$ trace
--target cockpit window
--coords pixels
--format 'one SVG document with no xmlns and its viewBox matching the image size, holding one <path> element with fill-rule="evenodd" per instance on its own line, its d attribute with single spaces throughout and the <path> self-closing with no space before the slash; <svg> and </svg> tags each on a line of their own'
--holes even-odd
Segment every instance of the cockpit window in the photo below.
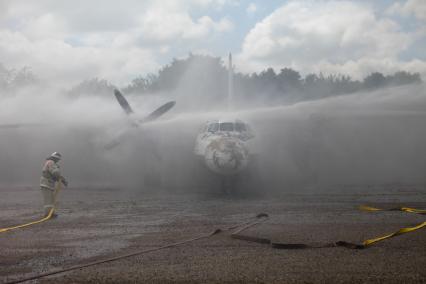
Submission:
<svg viewBox="0 0 426 284">
<path fill-rule="evenodd" d="M 214 122 L 208 123 L 205 129 L 207 129 L 205 131 L 209 132 L 214 133 L 218 131 L 231 132 L 235 131 L 240 133 L 244 132 L 249 132 L 250 130 L 248 125 L 247 125 L 243 122 L 238 121 L 236 122 L 221 122 L 223 123 Z"/>
<path fill-rule="evenodd" d="M 220 131 L 234 131 L 234 123 L 230 122 L 224 122 L 220 124 Z"/>
<path fill-rule="evenodd" d="M 247 131 L 246 125 L 244 123 L 238 122 L 235 125 L 235 131 L 239 132 L 243 132 Z"/>
<path fill-rule="evenodd" d="M 220 123 L 220 131 L 234 131 L 234 123 L 230 122 L 223 122 L 225 123 Z"/>
<path fill-rule="evenodd" d="M 219 127 L 219 123 L 213 123 L 209 125 L 207 131 L 210 132 L 214 132 L 218 131 Z"/>
</svg>

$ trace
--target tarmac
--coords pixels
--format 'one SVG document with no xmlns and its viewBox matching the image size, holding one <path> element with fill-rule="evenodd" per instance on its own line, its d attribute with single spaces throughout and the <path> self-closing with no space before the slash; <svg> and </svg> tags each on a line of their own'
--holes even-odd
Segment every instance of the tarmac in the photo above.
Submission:
<svg viewBox="0 0 426 284">
<path fill-rule="evenodd" d="M 360 243 L 366 239 L 381 236 L 425 221 L 426 216 L 401 212 L 363 212 L 356 209 L 360 205 L 369 205 L 384 208 L 403 206 L 426 209 L 426 186 L 392 184 L 388 185 L 359 185 L 312 188 L 308 190 L 288 189 L 284 192 L 272 195 L 254 194 L 235 196 L 227 196 L 220 193 L 157 189 L 143 190 L 126 190 L 98 187 L 87 188 L 79 187 L 63 190 L 60 194 L 59 217 L 37 225 L 0 234 L 0 284 L 59 269 L 174 243 L 206 234 L 218 228 L 223 229 L 252 220 L 257 213 L 269 213 L 269 218 L 262 223 L 247 229 L 243 234 L 288 243 L 316 243 L 342 241 Z M 28 283 L 287 283 L 426 283 L 426 229 L 422 229 L 377 243 L 366 249 L 356 250 L 339 247 L 311 249 L 275 249 L 268 245 L 232 239 L 228 230 L 210 237 L 185 244 L 111 262 L 46 277 Z M 41 194 L 39 188 L 2 186 L 0 204 L 1 211 L 0 224 L 2 228 L 28 222 L 40 218 L 42 213 Z"/>
</svg>

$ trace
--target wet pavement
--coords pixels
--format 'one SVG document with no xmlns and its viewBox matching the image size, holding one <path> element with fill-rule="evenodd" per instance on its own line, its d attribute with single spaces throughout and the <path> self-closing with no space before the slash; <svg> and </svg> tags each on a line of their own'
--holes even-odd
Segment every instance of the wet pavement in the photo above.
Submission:
<svg viewBox="0 0 426 284">
<path fill-rule="evenodd" d="M 0 284 L 42 273 L 146 249 L 155 248 L 206 234 L 217 228 L 226 228 L 251 220 L 257 213 L 268 213 L 270 217 L 263 223 L 248 229 L 244 234 L 287 243 L 310 243 L 344 241 L 360 243 L 364 240 L 396 231 L 400 228 L 414 225 L 425 221 L 426 216 L 400 212 L 361 212 L 356 207 L 363 204 L 385 208 L 404 206 L 426 209 L 426 190 L 425 186 L 403 185 L 384 185 L 380 186 L 350 186 L 294 191 L 273 195 L 224 196 L 204 192 L 164 191 L 160 190 L 138 191 L 98 188 L 72 188 L 61 193 L 60 200 L 59 217 L 41 224 L 0 234 Z M 194 283 L 388 283 L 426 283 L 426 228 L 390 239 L 363 250 L 352 250 L 344 248 L 329 248 L 294 250 L 278 250 L 267 245 L 232 239 L 228 231 L 194 242 L 132 257 L 39 279 L 36 283 L 132 283 L 136 282 L 159 283 L 189 282 Z M 38 189 L 22 187 L 2 187 L 0 227 L 7 227 L 37 219 L 41 213 L 41 195 Z"/>
</svg>

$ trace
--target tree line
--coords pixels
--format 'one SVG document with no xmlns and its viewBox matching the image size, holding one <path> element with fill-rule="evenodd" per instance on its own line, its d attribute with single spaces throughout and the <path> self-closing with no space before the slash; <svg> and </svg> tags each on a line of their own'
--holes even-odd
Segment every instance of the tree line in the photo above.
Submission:
<svg viewBox="0 0 426 284">
<path fill-rule="evenodd" d="M 236 99 L 241 103 L 255 103 L 260 101 L 268 103 L 288 103 L 306 100 L 311 100 L 363 91 L 368 91 L 391 86 L 397 86 L 422 82 L 420 74 L 403 71 L 399 71 L 389 75 L 385 75 L 377 71 L 370 74 L 361 80 L 354 80 L 350 76 L 339 74 L 335 75 L 311 74 L 302 77 L 299 72 L 290 68 L 284 67 L 278 71 L 268 68 L 258 73 L 247 74 L 239 73 L 234 73 L 234 91 Z M 198 55 L 191 54 L 185 59 L 173 59 L 171 63 L 164 66 L 155 74 L 150 74 L 136 77 L 128 84 L 119 88 L 126 94 L 140 95 L 149 94 L 168 94 L 176 97 L 191 93 L 193 99 L 216 105 L 223 103 L 227 99 L 228 71 L 224 63 L 220 58 L 207 55 Z M 11 90 L 18 87 L 30 85 L 37 82 L 37 78 L 27 66 L 18 70 L 6 68 L 0 64 L 0 90 Z M 93 78 L 84 81 L 71 88 L 67 94 L 73 97 L 88 95 L 111 95 L 112 91 L 116 87 L 106 80 L 97 78 Z"/>
<path fill-rule="evenodd" d="M 306 100 L 310 100 L 362 91 L 368 91 L 390 86 L 396 86 L 422 82 L 420 74 L 400 71 L 390 75 L 385 75 L 379 72 L 373 72 L 361 80 L 354 80 L 349 76 L 340 74 L 332 75 L 316 74 L 312 73 L 302 77 L 299 72 L 290 68 L 283 68 L 277 72 L 272 68 L 268 68 L 258 73 L 247 74 L 239 73 L 234 74 L 234 86 L 236 97 L 243 101 L 258 100 L 277 102 L 290 102 Z M 176 88 L 180 83 L 195 87 L 202 94 L 211 94 L 213 88 L 216 97 L 224 99 L 227 93 L 227 69 L 220 58 L 204 55 L 194 55 L 190 54 L 188 58 L 182 59 L 175 59 L 169 64 L 165 66 L 156 74 L 151 74 L 145 77 L 137 77 L 122 90 L 127 93 L 142 94 L 170 91 Z"/>
<path fill-rule="evenodd" d="M 4 65 L 0 63 L 0 90 L 7 91 L 12 91 L 18 88 L 28 86 L 36 83 L 38 80 L 29 67 L 25 67 L 18 69 L 7 69 Z"/>
</svg>

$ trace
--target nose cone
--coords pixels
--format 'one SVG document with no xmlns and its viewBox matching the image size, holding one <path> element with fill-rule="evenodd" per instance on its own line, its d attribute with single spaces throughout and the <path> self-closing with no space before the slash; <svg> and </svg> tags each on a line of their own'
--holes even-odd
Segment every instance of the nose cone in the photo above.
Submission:
<svg viewBox="0 0 426 284">
<path fill-rule="evenodd" d="M 246 168 L 249 160 L 249 153 L 245 144 L 240 140 L 236 138 L 228 137 L 219 137 L 216 139 L 211 141 L 209 145 L 206 147 L 205 156 L 205 162 L 207 167 L 214 172 L 219 174 L 226 175 L 232 175 L 236 174 L 240 172 Z"/>
</svg>

